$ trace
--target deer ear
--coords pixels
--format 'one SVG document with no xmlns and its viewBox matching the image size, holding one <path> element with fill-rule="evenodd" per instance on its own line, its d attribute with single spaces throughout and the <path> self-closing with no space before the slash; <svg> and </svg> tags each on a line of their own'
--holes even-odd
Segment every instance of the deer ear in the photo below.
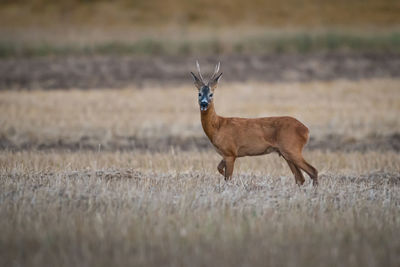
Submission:
<svg viewBox="0 0 400 267">
<path fill-rule="evenodd" d="M 217 75 L 210 80 L 208 84 L 209 87 L 213 89 L 215 89 L 222 75 L 222 71 L 219 75 Z"/>
<path fill-rule="evenodd" d="M 200 90 L 204 85 L 204 83 L 192 72 L 190 72 L 194 80 L 194 85 Z"/>
</svg>

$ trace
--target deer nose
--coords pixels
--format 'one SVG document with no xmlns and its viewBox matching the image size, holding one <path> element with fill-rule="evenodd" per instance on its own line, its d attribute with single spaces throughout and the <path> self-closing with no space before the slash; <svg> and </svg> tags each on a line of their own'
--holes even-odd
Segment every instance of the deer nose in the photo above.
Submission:
<svg viewBox="0 0 400 267">
<path fill-rule="evenodd" d="M 200 104 L 201 109 L 202 108 L 206 108 L 208 106 L 208 102 L 204 101 L 203 100 Z"/>
</svg>

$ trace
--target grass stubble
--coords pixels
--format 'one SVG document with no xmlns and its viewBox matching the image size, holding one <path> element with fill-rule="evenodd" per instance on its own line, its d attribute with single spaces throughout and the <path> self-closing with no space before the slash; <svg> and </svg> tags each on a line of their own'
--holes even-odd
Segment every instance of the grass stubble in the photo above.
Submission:
<svg viewBox="0 0 400 267">
<path fill-rule="evenodd" d="M 298 187 L 283 160 L 276 155 L 239 159 L 232 182 L 225 183 L 217 172 L 218 155 L 212 150 L 181 151 L 173 148 L 167 151 L 104 151 L 100 148 L 96 150 L 70 151 L 56 148 L 49 150 L 23 149 L 0 151 L 0 266 L 111 266 L 231 266 L 398 266 L 400 262 L 400 157 L 397 151 L 342 151 L 306 150 L 305 157 L 320 170 L 320 187 L 313 189 L 308 179 L 305 186 Z M 190 136 L 202 134 L 195 101 L 196 91 L 187 87 L 166 89 L 122 90 L 115 91 L 1 92 L 1 135 L 18 142 L 22 139 L 32 142 L 86 137 L 102 144 L 115 134 L 149 136 L 182 134 Z M 372 80 L 356 82 L 341 81 L 295 84 L 239 85 L 222 86 L 216 97 L 216 110 L 222 114 L 254 116 L 280 114 L 294 115 L 306 123 L 316 136 L 337 132 L 353 137 L 395 133 L 399 128 L 398 80 Z M 176 102 L 164 101 L 166 95 L 176 97 Z M 310 98 L 307 103 L 304 91 Z"/>
</svg>

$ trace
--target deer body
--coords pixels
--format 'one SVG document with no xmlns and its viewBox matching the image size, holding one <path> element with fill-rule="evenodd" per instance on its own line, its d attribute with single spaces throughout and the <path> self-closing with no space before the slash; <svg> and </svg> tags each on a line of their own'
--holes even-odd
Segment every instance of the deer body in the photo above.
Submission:
<svg viewBox="0 0 400 267">
<path fill-rule="evenodd" d="M 231 179 L 236 158 L 241 157 L 262 155 L 276 152 L 286 160 L 295 178 L 296 183 L 300 185 L 304 183 L 305 180 L 301 170 L 305 171 L 313 181 L 314 186 L 318 184 L 318 172 L 314 167 L 305 161 L 302 155 L 303 146 L 308 142 L 309 131 L 307 127 L 296 119 L 291 117 L 238 118 L 229 118 L 216 115 L 212 96 L 222 72 L 218 77 L 219 64 L 214 74 L 206 86 L 201 76 L 199 65 L 198 69 L 201 80 L 192 73 L 196 85 L 199 89 L 199 100 L 202 126 L 205 133 L 217 151 L 223 158 L 216 169 L 225 177 L 225 181 Z"/>
</svg>

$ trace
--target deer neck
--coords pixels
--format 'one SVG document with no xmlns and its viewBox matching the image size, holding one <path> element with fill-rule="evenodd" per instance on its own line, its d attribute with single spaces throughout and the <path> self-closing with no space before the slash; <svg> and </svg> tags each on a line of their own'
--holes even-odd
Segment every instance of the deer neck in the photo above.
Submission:
<svg viewBox="0 0 400 267">
<path fill-rule="evenodd" d="M 213 140 L 213 137 L 219 127 L 219 121 L 220 119 L 218 115 L 216 114 L 213 101 L 211 102 L 208 109 L 205 111 L 200 111 L 201 113 L 201 121 L 203 129 L 206 134 L 211 141 Z"/>
</svg>

